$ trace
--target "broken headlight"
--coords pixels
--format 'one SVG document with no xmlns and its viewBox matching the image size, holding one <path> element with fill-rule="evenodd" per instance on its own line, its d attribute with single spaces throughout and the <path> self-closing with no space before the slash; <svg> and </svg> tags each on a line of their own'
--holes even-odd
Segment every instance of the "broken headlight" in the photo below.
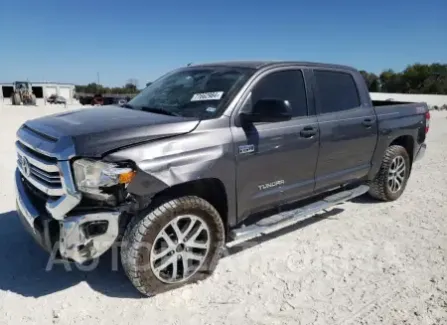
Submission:
<svg viewBox="0 0 447 325">
<path fill-rule="evenodd" d="M 78 159 L 73 164 L 73 168 L 76 185 L 79 191 L 90 193 L 96 193 L 100 188 L 109 187 L 120 184 L 129 184 L 135 175 L 135 171 L 131 168 L 127 167 L 121 167 L 115 164 L 88 159 Z"/>
</svg>

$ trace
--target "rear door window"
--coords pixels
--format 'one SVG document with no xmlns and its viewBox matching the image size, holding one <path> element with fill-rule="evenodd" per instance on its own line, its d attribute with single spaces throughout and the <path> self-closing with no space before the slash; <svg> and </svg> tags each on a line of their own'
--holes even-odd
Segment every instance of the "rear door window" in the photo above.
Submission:
<svg viewBox="0 0 447 325">
<path fill-rule="evenodd" d="M 342 72 L 319 70 L 314 70 L 314 73 L 316 81 L 316 85 L 318 93 L 317 98 L 320 108 L 320 114 L 336 112 L 355 108 L 360 106 L 360 100 L 356 84 L 351 74 Z"/>
</svg>

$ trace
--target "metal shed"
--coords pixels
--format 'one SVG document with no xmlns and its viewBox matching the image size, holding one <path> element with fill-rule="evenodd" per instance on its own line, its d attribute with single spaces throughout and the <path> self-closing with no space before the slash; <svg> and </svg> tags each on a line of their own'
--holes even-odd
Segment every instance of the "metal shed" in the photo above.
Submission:
<svg viewBox="0 0 447 325">
<path fill-rule="evenodd" d="M 52 95 L 58 95 L 63 97 L 67 99 L 67 103 L 69 104 L 73 103 L 75 85 L 69 83 L 47 82 L 31 82 L 33 91 L 37 99 L 38 104 L 42 104 L 45 103 L 45 99 Z M 11 95 L 13 91 L 13 82 L 9 83 L 0 83 L 1 88 L 0 95 L 0 101 L 6 102 L 10 100 Z"/>
</svg>

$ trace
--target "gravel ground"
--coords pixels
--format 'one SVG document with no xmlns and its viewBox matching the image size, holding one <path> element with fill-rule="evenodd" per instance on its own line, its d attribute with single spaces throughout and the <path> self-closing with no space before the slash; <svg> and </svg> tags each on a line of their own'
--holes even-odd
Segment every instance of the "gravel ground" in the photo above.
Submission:
<svg viewBox="0 0 447 325">
<path fill-rule="evenodd" d="M 74 264 L 68 270 L 62 265 L 55 265 L 51 271 L 45 271 L 49 257 L 37 247 L 16 218 L 12 177 L 15 166 L 14 143 L 15 131 L 24 120 L 64 109 L 53 107 L 14 107 L 5 105 L 0 107 L 0 116 L 2 120 L 0 155 L 0 242 L 0 324 L 270 324 L 447 324 L 447 130 L 447 112 L 433 112 L 427 154 L 424 159 L 415 166 L 406 191 L 400 199 L 393 203 L 379 203 L 363 198 L 342 205 L 329 214 L 314 218 L 253 247 L 236 252 L 222 259 L 215 274 L 205 281 L 151 298 L 140 298 L 120 269 L 112 272 L 112 265 L 118 265 L 111 254 L 106 254 L 95 269 L 89 272 L 79 270 Z"/>
</svg>

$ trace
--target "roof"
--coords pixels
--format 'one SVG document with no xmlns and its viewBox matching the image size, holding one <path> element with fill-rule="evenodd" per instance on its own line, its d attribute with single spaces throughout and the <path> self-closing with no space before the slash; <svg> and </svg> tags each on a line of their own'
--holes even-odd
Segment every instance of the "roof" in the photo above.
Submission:
<svg viewBox="0 0 447 325">
<path fill-rule="evenodd" d="M 251 68 L 258 69 L 270 63 L 270 61 L 225 61 L 221 62 L 214 62 L 199 64 L 193 64 L 190 66 L 194 67 L 198 67 L 225 66 L 232 67 L 247 68 Z"/>
<path fill-rule="evenodd" d="M 38 81 L 34 81 L 36 82 L 31 82 L 31 84 L 41 84 L 58 85 L 75 86 L 75 84 L 73 83 L 57 82 Z"/>
<path fill-rule="evenodd" d="M 16 80 L 18 81 L 8 82 L 0 82 L 0 85 L 5 86 L 13 85 L 14 82 L 28 82 L 32 84 L 33 85 L 53 85 L 70 86 L 75 86 L 75 84 L 73 83 L 54 82 L 50 82 L 44 81 L 45 82 L 33 81 L 22 81 Z"/>
<path fill-rule="evenodd" d="M 318 62 L 296 61 L 276 61 L 272 60 L 270 61 L 232 61 L 214 62 L 199 64 L 192 64 L 191 67 L 201 67 L 222 66 L 242 68 L 246 68 L 259 69 L 268 67 L 272 67 L 288 65 L 310 66 L 315 67 L 334 68 L 350 70 L 357 70 L 352 67 L 336 64 L 331 64 Z"/>
</svg>

